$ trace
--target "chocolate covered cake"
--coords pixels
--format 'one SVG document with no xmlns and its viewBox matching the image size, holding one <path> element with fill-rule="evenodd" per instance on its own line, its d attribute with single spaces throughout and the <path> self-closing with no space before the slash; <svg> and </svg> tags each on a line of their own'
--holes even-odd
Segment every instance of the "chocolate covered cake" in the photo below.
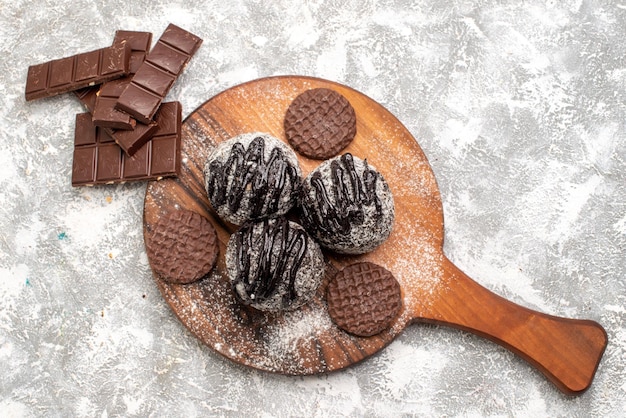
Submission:
<svg viewBox="0 0 626 418">
<path fill-rule="evenodd" d="M 237 298 L 243 303 L 262 311 L 274 312 L 294 309 L 303 305 L 313 297 L 323 278 L 325 265 L 323 255 L 319 246 L 300 225 L 280 217 L 245 224 L 230 237 L 225 255 L 227 271 Z"/>
<path fill-rule="evenodd" d="M 381 174 L 365 161 L 347 153 L 324 162 L 308 175 L 301 186 L 301 219 L 304 227 L 322 246 L 339 253 L 350 254 L 361 254 L 371 251 L 387 239 L 392 230 L 395 212 L 393 198 L 388 185 Z"/>
<path fill-rule="evenodd" d="M 205 185 L 209 200 L 213 208 L 221 218 L 236 225 L 240 225 L 249 220 L 255 220 L 283 215 L 297 203 L 298 190 L 302 180 L 302 175 L 295 152 L 280 140 L 267 134 L 259 133 L 248 133 L 230 139 L 219 144 L 209 156 L 204 169 Z"/>
</svg>

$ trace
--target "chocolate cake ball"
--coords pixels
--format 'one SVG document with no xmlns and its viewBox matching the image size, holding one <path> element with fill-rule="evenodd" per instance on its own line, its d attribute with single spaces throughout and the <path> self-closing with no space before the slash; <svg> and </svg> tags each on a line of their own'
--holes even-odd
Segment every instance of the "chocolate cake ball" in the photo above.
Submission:
<svg viewBox="0 0 626 418">
<path fill-rule="evenodd" d="M 319 246 L 300 225 L 280 217 L 254 222 L 248 222 L 232 235 L 228 243 L 225 258 L 227 271 L 236 295 L 241 302 L 262 311 L 274 312 L 294 309 L 303 305 L 313 297 L 323 278 L 325 265 L 323 255 Z"/>
<path fill-rule="evenodd" d="M 240 225 L 249 220 L 255 220 L 283 215 L 297 203 L 298 192 L 302 179 L 302 175 L 295 152 L 280 140 L 267 134 L 259 133 L 250 133 L 237 136 L 219 144 L 209 156 L 204 169 L 205 185 L 209 200 L 213 208 L 221 218 L 236 225 Z"/>
<path fill-rule="evenodd" d="M 381 174 L 365 161 L 347 153 L 324 162 L 308 175 L 301 186 L 301 221 L 306 230 L 324 247 L 339 253 L 350 254 L 362 254 L 372 250 L 388 238 L 391 232 L 395 215 L 393 198 L 388 185 Z"/>
</svg>

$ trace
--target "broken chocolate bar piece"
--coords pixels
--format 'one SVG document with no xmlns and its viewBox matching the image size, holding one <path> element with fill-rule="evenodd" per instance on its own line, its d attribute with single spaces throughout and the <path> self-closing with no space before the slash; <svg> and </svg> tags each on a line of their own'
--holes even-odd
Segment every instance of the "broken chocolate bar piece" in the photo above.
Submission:
<svg viewBox="0 0 626 418">
<path fill-rule="evenodd" d="M 102 128 L 109 136 L 113 138 L 116 143 L 121 146 L 130 157 L 144 144 L 151 139 L 158 126 L 157 122 L 154 121 L 149 124 L 136 123 L 135 128 L 131 130 L 117 130 L 109 128 Z M 98 88 L 87 88 L 76 91 L 76 95 L 90 113 L 93 114 L 97 97 Z"/>
<path fill-rule="evenodd" d="M 75 139 L 72 174 L 72 186 L 120 183 L 139 180 L 157 180 L 164 177 L 179 176 L 181 163 L 180 159 L 182 116 L 182 108 L 179 102 L 164 103 L 165 108 L 171 110 L 164 114 L 159 128 L 151 140 L 137 151 L 133 157 L 127 156 L 124 152 L 104 130 L 94 125 L 90 113 L 81 113 L 76 116 Z"/>
<path fill-rule="evenodd" d="M 174 132 L 176 128 L 174 122 L 181 119 L 180 113 L 181 113 L 179 102 L 166 102 L 161 105 L 156 114 L 154 121 L 147 125 L 138 123 L 134 130 L 130 131 L 116 130 L 113 137 L 117 144 L 125 151 L 127 155 L 132 156 L 137 152 L 148 142 L 153 138 L 152 133 L 156 136 L 165 134 L 163 132 Z M 141 131 L 145 134 L 140 136 Z"/>
<path fill-rule="evenodd" d="M 97 126 L 114 129 L 131 130 L 135 128 L 137 122 L 128 114 L 115 109 L 116 103 L 120 95 L 126 88 L 135 73 L 142 64 L 150 48 L 152 38 L 152 34 L 148 32 L 122 31 L 116 31 L 113 44 L 128 43 L 131 49 L 129 75 L 122 78 L 104 83 L 99 89 L 93 110 L 89 110 L 92 114 L 94 123 Z M 116 137 L 109 132 L 114 138 Z"/>
<path fill-rule="evenodd" d="M 92 118 L 94 125 L 101 127 L 115 129 L 126 130 L 130 130 L 134 129 L 137 123 L 129 114 L 115 109 L 116 102 L 120 95 L 128 85 L 130 80 L 126 76 L 124 78 L 107 82 L 103 84 L 97 94 L 94 109 L 92 113 Z"/>
<path fill-rule="evenodd" d="M 129 85 L 120 96 L 117 102 L 116 108 L 129 114 L 141 122 L 146 124 L 151 122 L 160 105 L 171 88 L 174 82 L 182 72 L 185 66 L 201 45 L 202 39 L 174 25 L 170 24 L 133 77 Z"/>
<path fill-rule="evenodd" d="M 152 122 L 148 124 L 139 124 L 127 114 L 113 109 L 117 99 L 138 68 L 143 62 L 151 44 L 152 34 L 148 32 L 125 31 L 117 30 L 113 43 L 127 42 L 130 46 L 131 52 L 129 75 L 125 77 L 105 83 L 101 86 L 88 87 L 74 92 L 92 115 L 96 124 L 104 125 L 104 131 L 116 141 L 126 152 L 130 156 L 151 138 L 153 134 L 157 129 L 157 122 Z M 125 130 L 117 130 L 106 126 L 107 120 L 106 112 L 112 112 L 113 117 L 120 119 L 128 126 L 133 124 L 135 129 Z M 96 112 L 96 100 L 100 106 L 107 102 L 100 100 L 104 96 L 113 96 L 114 100 L 108 100 L 109 107 L 104 107 Z M 102 89 L 103 94 L 98 95 Z"/>
<path fill-rule="evenodd" d="M 131 51 L 129 74 L 135 74 L 136 72 L 143 63 L 148 52 L 149 52 L 152 40 L 152 33 L 147 32 L 116 30 L 113 43 L 120 43 L 125 41 L 129 44 Z"/>
<path fill-rule="evenodd" d="M 129 71 L 131 51 L 127 42 L 111 45 L 113 46 L 30 66 L 28 70 L 25 91 L 25 100 L 32 100 L 40 98 L 49 97 L 59 94 L 69 92 L 115 79 L 127 75 Z"/>
<path fill-rule="evenodd" d="M 117 144 L 125 151 L 128 156 L 132 156 L 137 151 L 147 142 L 150 140 L 159 127 L 158 122 L 160 118 L 158 116 L 161 110 L 160 108 L 155 117 L 155 121 L 148 124 L 137 123 L 133 130 L 114 130 L 111 135 Z M 165 105 L 164 103 L 161 108 Z"/>
</svg>

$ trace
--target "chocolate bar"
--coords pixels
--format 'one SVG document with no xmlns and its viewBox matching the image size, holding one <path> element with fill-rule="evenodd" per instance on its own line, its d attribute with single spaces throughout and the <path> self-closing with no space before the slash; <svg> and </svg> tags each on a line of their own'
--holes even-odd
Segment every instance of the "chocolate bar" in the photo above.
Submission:
<svg viewBox="0 0 626 418">
<path fill-rule="evenodd" d="M 150 122 L 175 81 L 182 72 L 185 66 L 201 45 L 202 39 L 174 25 L 170 24 L 133 77 L 130 83 L 117 101 L 116 108 L 129 114 L 141 122 L 146 124 Z"/>
<path fill-rule="evenodd" d="M 117 144 L 125 151 L 128 156 L 132 156 L 148 142 L 153 138 L 153 134 L 157 135 L 163 123 L 167 123 L 174 118 L 168 115 L 176 110 L 172 105 L 173 102 L 166 102 L 161 105 L 155 116 L 155 120 L 147 124 L 137 123 L 135 130 L 116 130 L 112 136 Z"/>
<path fill-rule="evenodd" d="M 132 77 L 142 65 L 150 48 L 150 44 L 152 41 L 152 34 L 147 32 L 121 31 L 117 30 L 113 39 L 113 43 L 116 44 L 123 42 L 127 42 L 131 49 L 129 75 L 120 79 L 107 82 L 102 85 L 98 93 L 94 109 L 91 113 L 95 125 L 113 129 L 119 129 L 130 130 L 134 129 L 137 122 L 127 113 L 115 109 L 115 105 L 117 100 L 128 85 Z"/>
<path fill-rule="evenodd" d="M 94 125 L 101 127 L 109 128 L 113 129 L 130 130 L 134 129 L 136 125 L 136 121 L 129 114 L 115 109 L 116 102 L 120 95 L 128 85 L 130 80 L 125 77 L 124 78 L 107 82 L 103 84 L 97 94 L 94 109 L 92 113 L 92 118 Z"/>
<path fill-rule="evenodd" d="M 150 141 L 138 150 L 132 158 L 128 156 L 103 129 L 94 125 L 90 113 L 83 113 L 76 115 L 75 140 L 72 174 L 72 186 L 121 183 L 128 181 L 145 180 L 157 180 L 161 178 L 179 175 L 181 163 L 180 151 L 181 146 L 182 108 L 179 102 L 169 102 L 162 105 L 160 110 L 165 110 L 160 118 L 160 125 L 158 130 Z"/>
<path fill-rule="evenodd" d="M 75 94 L 93 116 L 96 108 L 96 103 L 100 89 L 104 89 L 106 94 L 111 95 L 108 85 L 112 82 L 115 86 L 119 81 L 120 85 L 124 80 L 128 83 L 136 71 L 143 62 L 151 44 L 152 34 L 148 32 L 124 31 L 120 30 L 116 32 L 113 44 L 125 41 L 130 45 L 131 53 L 129 76 L 105 83 L 101 86 L 88 87 L 83 89 L 77 90 Z M 157 129 L 157 123 L 152 121 L 149 125 L 135 123 L 135 127 L 131 130 L 116 130 L 108 127 L 104 127 L 105 132 L 115 140 L 126 152 L 130 156 L 151 138 L 153 134 Z M 104 119 L 101 113 L 99 116 L 95 116 L 96 124 L 98 119 Z M 116 111 L 114 112 L 124 115 L 128 115 L 122 112 Z M 100 112 L 104 112 L 101 108 Z"/>
<path fill-rule="evenodd" d="M 128 75 L 121 78 L 130 80 L 132 75 L 136 72 L 143 62 L 151 44 L 152 36 L 151 32 L 142 32 L 118 30 L 115 33 L 113 44 L 119 44 L 125 41 L 129 45 L 131 53 L 130 57 Z M 89 112 L 93 114 L 97 94 L 101 86 L 86 87 L 75 91 L 76 95 L 87 108 Z"/>
<path fill-rule="evenodd" d="M 109 128 L 102 128 L 107 134 L 115 140 L 130 157 L 150 139 L 158 127 L 157 121 L 146 124 L 136 123 L 134 130 L 117 130 Z M 86 88 L 76 91 L 76 95 L 90 113 L 93 115 L 97 98 L 98 88 Z"/>
<path fill-rule="evenodd" d="M 129 75 L 125 77 L 105 83 L 100 87 L 92 114 L 94 123 L 97 126 L 114 129 L 133 130 L 137 122 L 128 114 L 115 109 L 116 102 L 120 95 L 131 81 L 132 77 L 142 64 L 150 48 L 152 34 L 148 32 L 122 31 L 116 31 L 113 44 L 118 44 L 123 42 L 127 42 L 131 49 L 131 53 Z"/>
<path fill-rule="evenodd" d="M 113 43 L 120 43 L 125 41 L 130 45 L 131 51 L 129 74 L 135 74 L 143 63 L 146 55 L 149 52 L 152 40 L 152 33 L 147 32 L 116 30 Z"/>
<path fill-rule="evenodd" d="M 28 70 L 25 91 L 26 100 L 32 100 L 51 96 L 76 90 L 108 81 L 127 75 L 129 71 L 131 54 L 130 45 L 124 42 L 113 46 L 30 66 Z"/>
</svg>

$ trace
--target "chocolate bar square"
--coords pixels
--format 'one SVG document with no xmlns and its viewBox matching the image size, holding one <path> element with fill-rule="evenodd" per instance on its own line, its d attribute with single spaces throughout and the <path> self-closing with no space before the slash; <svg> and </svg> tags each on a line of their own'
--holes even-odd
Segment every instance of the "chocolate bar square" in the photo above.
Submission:
<svg viewBox="0 0 626 418">
<path fill-rule="evenodd" d="M 59 94 L 78 90 L 90 86 L 103 83 L 107 81 L 127 75 L 129 71 L 131 49 L 125 42 L 105 48 L 30 66 L 28 70 L 25 89 L 25 100 L 32 100 L 40 98 L 49 97 Z M 97 55 L 97 71 L 95 60 Z"/>
<path fill-rule="evenodd" d="M 146 124 L 151 122 L 161 103 L 166 96 L 173 83 L 182 72 L 185 66 L 201 45 L 202 39 L 174 25 L 170 24 L 140 67 L 127 88 L 120 96 L 116 108 L 128 113 L 139 121 Z M 142 83 L 135 81 L 136 76 Z M 152 68 L 144 70 L 147 65 Z"/>
<path fill-rule="evenodd" d="M 72 174 L 72 186 L 120 183 L 136 180 L 157 180 L 164 177 L 176 176 L 180 173 L 181 156 L 182 108 L 179 102 L 169 102 L 163 104 L 155 117 L 165 129 L 157 131 L 151 141 L 140 147 L 132 157 L 128 156 L 105 130 L 94 125 L 90 113 L 81 113 L 76 116 L 75 141 Z"/>
</svg>

